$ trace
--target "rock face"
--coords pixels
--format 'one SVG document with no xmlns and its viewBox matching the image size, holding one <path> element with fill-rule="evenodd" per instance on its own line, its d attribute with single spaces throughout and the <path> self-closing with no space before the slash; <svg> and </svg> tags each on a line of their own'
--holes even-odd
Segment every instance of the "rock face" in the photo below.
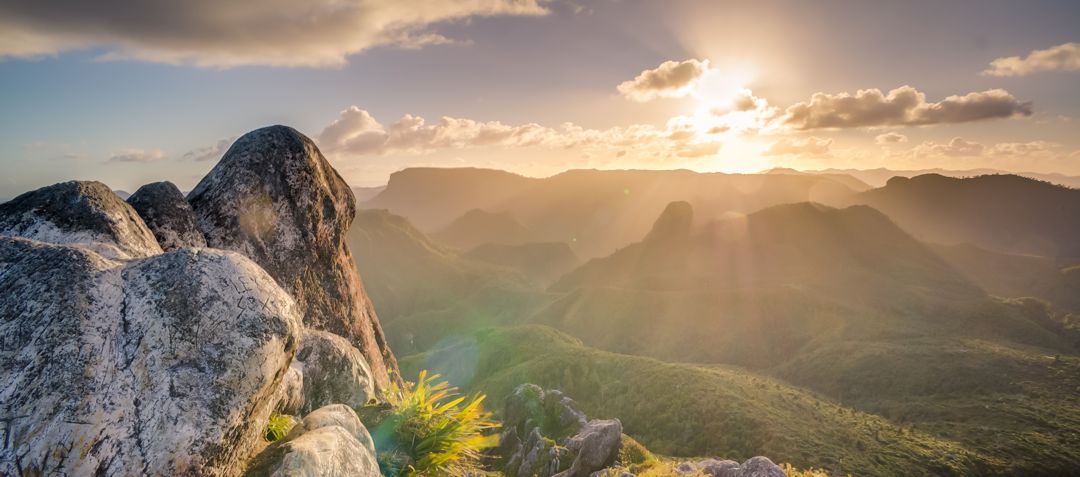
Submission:
<svg viewBox="0 0 1080 477">
<path fill-rule="evenodd" d="M 237 251 L 249 257 L 261 266 L 296 299 L 307 327 L 331 332 L 348 338 L 365 355 L 378 390 L 398 379 L 396 362 L 387 344 L 371 303 L 364 291 L 345 238 L 355 213 L 355 201 L 351 191 L 309 138 L 288 127 L 273 126 L 251 132 L 238 139 L 215 167 L 187 197 L 196 214 L 197 223 L 211 247 Z"/>
<path fill-rule="evenodd" d="M 136 212 L 103 183 L 96 182 L 71 181 L 53 185 L 23 194 L 8 202 L 0 204 L 0 235 L 23 237 L 49 243 L 75 245 L 92 250 L 107 258 L 114 259 L 142 258 L 163 253 L 161 248 L 151 232 Z"/>
<path fill-rule="evenodd" d="M 536 385 L 524 384 L 517 387 L 507 399 L 504 414 L 504 431 L 500 440 L 499 452 L 505 460 L 505 474 L 509 477 L 586 477 L 613 464 L 618 456 L 621 446 L 622 424 L 617 420 L 588 420 L 572 399 L 555 390 L 546 391 Z"/>
<path fill-rule="evenodd" d="M 206 241 L 196 224 L 193 210 L 177 187 L 171 182 L 165 181 L 144 185 L 128 198 L 127 202 L 131 205 L 152 232 L 163 250 L 169 251 L 185 247 L 207 247 Z"/>
<path fill-rule="evenodd" d="M 321 408 L 311 413 L 289 433 L 285 440 L 275 443 L 262 452 L 253 462 L 247 472 L 248 476 L 301 477 L 381 477 L 376 459 L 373 440 L 352 409 L 340 404 Z"/>
<path fill-rule="evenodd" d="M 0 237 L 0 411 L 5 441 L 0 453 L 0 475 L 236 475 L 240 463 L 254 452 L 273 406 L 273 399 L 300 339 L 300 316 L 293 299 L 251 260 L 230 251 L 184 249 L 140 260 L 113 261 L 83 247 L 52 245 L 20 238 Z M 130 243 L 116 243 L 118 250 L 139 250 Z M 149 231 L 135 237 L 137 245 L 147 242 Z M 103 216 L 93 220 L 116 225 Z"/>
<path fill-rule="evenodd" d="M 305 331 L 293 365 L 302 372 L 303 412 L 308 412 L 329 404 L 341 403 L 354 407 L 362 406 L 375 395 L 371 373 L 363 355 L 345 339 L 331 333 L 310 329 Z"/>
</svg>

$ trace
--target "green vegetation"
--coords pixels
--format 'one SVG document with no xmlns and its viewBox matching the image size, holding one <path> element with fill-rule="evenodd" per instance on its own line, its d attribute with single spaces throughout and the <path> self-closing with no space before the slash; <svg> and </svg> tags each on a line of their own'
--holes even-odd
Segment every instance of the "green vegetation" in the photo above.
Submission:
<svg viewBox="0 0 1080 477">
<path fill-rule="evenodd" d="M 270 442 L 275 442 L 284 438 L 296 423 L 292 416 L 281 414 L 274 412 L 270 417 L 266 426 L 265 439 Z"/>
<path fill-rule="evenodd" d="M 766 455 L 777 461 L 822 468 L 837 476 L 855 472 L 871 475 L 889 475 L 902 468 L 909 475 L 959 475 L 973 472 L 985 458 L 953 442 L 894 424 L 884 418 L 848 409 L 807 391 L 738 368 L 667 363 L 648 358 L 616 354 L 588 348 L 575 339 L 550 328 L 530 325 L 504 329 L 483 330 L 457 344 L 401 360 L 404 369 L 439 368 L 461 365 L 462 348 L 473 348 L 473 378 L 459 383 L 492 396 L 505 396 L 520 382 L 532 382 L 546 388 L 559 388 L 575 398 L 589 416 L 601 418 L 619 417 L 626 432 L 656 453 L 688 457 L 714 455 L 741 461 L 755 455 Z M 454 375 L 465 374 L 459 368 Z"/>
<path fill-rule="evenodd" d="M 867 207 L 833 209 L 812 204 L 793 204 L 691 228 L 687 211 L 660 221 L 643 241 L 583 265 L 544 290 L 501 269 L 444 250 L 425 255 L 440 267 L 390 266 L 377 256 L 356 258 L 365 277 L 390 274 L 390 304 L 415 299 L 406 313 L 391 312 L 383 323 L 404 370 L 433 369 L 464 389 L 501 398 L 524 381 L 566 391 L 592 417 L 622 419 L 625 432 L 645 445 L 628 445 L 623 465 L 639 475 L 668 475 L 678 456 L 691 459 L 712 455 L 739 461 L 758 454 L 798 466 L 785 468 L 789 475 L 1060 475 L 1080 467 L 1080 316 L 1076 312 L 1080 268 L 1054 259 L 993 252 L 969 246 L 933 246 L 919 242 L 881 213 Z M 367 249 L 369 255 L 394 242 L 395 249 L 408 250 L 409 234 Z M 432 271 L 471 270 L 465 277 Z M 382 317 L 383 296 L 371 293 Z M 385 269 L 367 273 L 372 262 Z"/>
<path fill-rule="evenodd" d="M 478 394 L 468 398 L 456 395 L 456 390 L 445 381 L 438 381 L 439 375 L 428 375 L 426 371 L 421 371 L 417 382 L 389 390 L 387 404 L 374 409 L 362 408 L 360 412 L 369 428 L 373 430 L 379 464 L 385 476 L 451 476 L 466 475 L 480 470 L 481 451 L 497 444 L 497 435 L 492 432 L 499 426 L 483 408 L 484 395 Z"/>
</svg>

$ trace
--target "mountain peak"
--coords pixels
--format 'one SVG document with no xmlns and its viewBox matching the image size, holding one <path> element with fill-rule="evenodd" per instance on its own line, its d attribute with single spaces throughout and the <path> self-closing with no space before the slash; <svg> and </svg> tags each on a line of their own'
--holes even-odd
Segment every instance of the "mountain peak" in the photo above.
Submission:
<svg viewBox="0 0 1080 477">
<path fill-rule="evenodd" d="M 659 216 L 645 239 L 646 243 L 664 239 L 688 236 L 691 231 L 693 223 L 693 209 L 690 203 L 685 201 L 675 201 L 668 204 Z"/>
</svg>

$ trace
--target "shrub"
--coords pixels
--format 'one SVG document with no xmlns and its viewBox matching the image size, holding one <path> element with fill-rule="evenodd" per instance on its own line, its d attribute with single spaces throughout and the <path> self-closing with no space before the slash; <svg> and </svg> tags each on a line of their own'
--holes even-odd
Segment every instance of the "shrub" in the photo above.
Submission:
<svg viewBox="0 0 1080 477">
<path fill-rule="evenodd" d="M 295 424 L 293 417 L 288 415 L 280 414 L 275 412 L 270 417 L 266 427 L 265 439 L 270 442 L 274 442 L 284 438 Z"/>
<path fill-rule="evenodd" d="M 387 392 L 387 408 L 378 415 L 378 423 L 374 425 L 377 453 L 384 476 L 408 476 L 462 475 L 479 469 L 483 450 L 497 445 L 498 437 L 493 431 L 499 426 L 481 406 L 485 396 L 480 393 L 469 398 L 460 395 L 445 381 L 439 381 L 439 374 L 428 376 L 426 371 L 421 371 L 416 384 L 410 383 L 401 388 L 394 386 Z M 371 412 L 362 411 L 360 415 L 371 415 Z"/>
</svg>

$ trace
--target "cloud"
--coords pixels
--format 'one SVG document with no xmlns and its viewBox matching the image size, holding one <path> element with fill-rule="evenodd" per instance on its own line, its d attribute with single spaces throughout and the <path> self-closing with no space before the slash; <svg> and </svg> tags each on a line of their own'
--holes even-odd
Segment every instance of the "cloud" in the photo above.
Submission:
<svg viewBox="0 0 1080 477">
<path fill-rule="evenodd" d="M 644 70 L 632 80 L 624 81 L 616 87 L 617 91 L 630 100 L 644 102 L 659 98 L 679 98 L 689 95 L 697 81 L 709 70 L 709 60 L 688 59 L 683 61 L 666 61 L 653 69 Z"/>
<path fill-rule="evenodd" d="M 1055 154 L 1054 149 L 1061 145 L 1047 141 L 1014 142 L 986 145 L 976 142 L 966 140 L 960 137 L 954 137 L 947 143 L 943 144 L 929 141 L 916 146 L 912 151 L 916 156 L 925 157 L 943 156 L 952 157 L 995 157 L 1027 158 L 1036 157 L 1047 158 Z"/>
<path fill-rule="evenodd" d="M 797 138 L 794 139 L 788 138 L 780 139 L 762 154 L 766 156 L 781 155 L 801 155 L 820 156 L 828 153 L 833 140 L 828 138 L 822 138 L 812 136 L 801 139 Z"/>
<path fill-rule="evenodd" d="M 1041 50 L 1035 50 L 1031 52 L 1024 58 L 1017 56 L 997 58 L 991 62 L 989 68 L 980 73 L 981 75 L 1002 77 L 1015 76 L 1024 76 L 1037 72 L 1058 70 L 1063 71 L 1075 71 L 1080 70 L 1080 43 L 1072 42 Z"/>
<path fill-rule="evenodd" d="M 235 141 L 237 137 L 219 139 L 217 142 L 209 146 L 196 149 L 185 153 L 182 157 L 185 160 L 197 161 L 198 162 L 220 159 L 228 149 Z"/>
<path fill-rule="evenodd" d="M 454 41 L 431 30 L 434 26 L 444 22 L 482 16 L 513 15 L 543 15 L 548 13 L 543 0 L 466 0 L 444 1 L 350 0 L 258 0 L 239 2 L 212 0 L 188 0 L 176 2 L 149 2 L 141 0 L 116 0 L 105 2 L 74 0 L 16 1 L 0 2 L 0 58 L 52 55 L 69 50 L 99 48 L 105 50 L 102 59 L 132 59 L 175 64 L 220 67 L 243 65 L 304 66 L 339 66 L 345 64 L 349 56 L 377 46 L 397 46 L 411 48 Z"/>
<path fill-rule="evenodd" d="M 915 154 L 925 156 L 929 155 L 954 156 L 980 156 L 987 148 L 981 144 L 965 140 L 959 137 L 954 137 L 946 144 L 942 144 L 931 142 L 925 142 L 915 148 Z"/>
<path fill-rule="evenodd" d="M 369 112 L 356 106 L 351 106 L 340 113 L 338 118 L 325 128 L 318 136 L 319 147 L 330 153 L 350 156 L 421 155 L 440 151 L 487 147 L 515 148 L 534 147 L 553 149 L 579 149 L 586 153 L 601 153 L 619 156 L 631 153 L 661 157 L 700 157 L 717 153 L 720 147 L 720 141 L 702 138 L 684 116 L 673 118 L 663 127 L 641 124 L 605 129 L 589 129 L 570 123 L 565 123 L 556 128 L 536 124 L 510 125 L 497 121 L 482 121 L 444 116 L 432 124 L 421 117 L 407 114 L 393 124 L 385 125 L 376 120 Z"/>
<path fill-rule="evenodd" d="M 1024 117 L 1032 115 L 1031 103 L 1019 101 L 1005 90 L 995 89 L 958 96 L 949 96 L 939 102 L 927 102 L 925 94 L 910 86 L 904 86 L 891 90 L 887 95 L 878 89 L 859 90 L 855 95 L 844 93 L 837 94 L 815 93 L 808 102 L 801 102 L 788 107 L 780 120 L 783 125 L 798 130 L 899 126 L 914 126 L 975 121 L 998 118 Z"/>
<path fill-rule="evenodd" d="M 158 150 L 126 149 L 114 153 L 105 161 L 108 163 L 144 163 L 160 161 L 166 158 L 164 151 Z"/>
<path fill-rule="evenodd" d="M 875 138 L 875 143 L 879 145 L 894 144 L 903 143 L 908 141 L 908 137 L 902 134 L 894 132 L 888 132 L 883 134 L 877 135 Z"/>
</svg>

